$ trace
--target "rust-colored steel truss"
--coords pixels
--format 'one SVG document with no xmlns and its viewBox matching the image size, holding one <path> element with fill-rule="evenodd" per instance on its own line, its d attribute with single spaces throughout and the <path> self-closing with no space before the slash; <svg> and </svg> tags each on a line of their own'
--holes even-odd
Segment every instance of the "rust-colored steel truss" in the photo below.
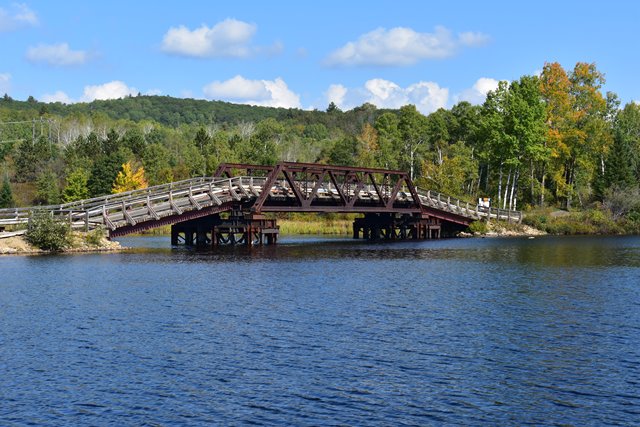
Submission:
<svg viewBox="0 0 640 427">
<path fill-rule="evenodd" d="M 281 162 L 273 166 L 260 166 L 245 164 L 221 164 L 214 175 L 232 177 L 239 171 L 242 175 L 253 176 L 258 172 L 264 175 L 265 179 L 260 193 L 251 207 L 252 212 L 289 212 L 293 211 L 314 212 L 345 212 L 420 213 L 421 209 L 417 192 L 407 173 L 402 171 L 303 163 Z"/>
</svg>

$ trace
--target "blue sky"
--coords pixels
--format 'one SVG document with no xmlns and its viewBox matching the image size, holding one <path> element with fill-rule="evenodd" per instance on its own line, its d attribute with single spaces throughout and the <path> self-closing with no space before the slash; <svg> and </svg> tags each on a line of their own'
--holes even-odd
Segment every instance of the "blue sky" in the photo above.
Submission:
<svg viewBox="0 0 640 427">
<path fill-rule="evenodd" d="M 604 89 L 616 92 L 624 103 L 640 99 L 640 57 L 637 53 L 637 23 L 640 18 L 640 4 L 626 1 L 449 2 L 437 1 L 281 1 L 216 2 L 212 1 L 153 2 L 113 0 L 106 2 L 32 0 L 24 2 L 0 1 L 0 91 L 20 100 L 32 95 L 38 100 L 72 102 L 121 97 L 131 93 L 156 94 L 275 106 L 325 109 L 331 100 L 346 110 L 370 101 L 380 107 L 396 108 L 412 102 L 425 114 L 465 99 L 479 104 L 499 80 L 511 80 L 540 71 L 545 62 L 560 62 L 568 71 L 579 61 L 596 63 L 599 70 L 606 74 L 607 83 Z"/>
</svg>

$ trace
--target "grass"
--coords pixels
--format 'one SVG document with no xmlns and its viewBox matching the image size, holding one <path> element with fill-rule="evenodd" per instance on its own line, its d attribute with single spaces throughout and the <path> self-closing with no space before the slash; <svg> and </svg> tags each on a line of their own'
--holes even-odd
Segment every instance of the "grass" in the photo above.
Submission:
<svg viewBox="0 0 640 427">
<path fill-rule="evenodd" d="M 537 209 L 526 213 L 523 219 L 523 223 L 555 235 L 602 235 L 625 234 L 640 234 L 640 219 L 632 216 L 615 221 L 609 211 L 598 207 L 594 207 L 583 211 L 555 211 L 551 209 Z"/>
<path fill-rule="evenodd" d="M 351 235 L 352 231 L 352 226 L 355 215 L 339 214 L 304 214 L 295 213 L 291 214 L 284 214 L 276 216 L 281 235 Z M 152 229 L 135 235 L 141 235 L 166 236 L 171 234 L 171 226 L 168 225 Z"/>
<path fill-rule="evenodd" d="M 353 227 L 352 229 L 353 220 L 340 219 L 332 220 L 299 220 L 286 219 L 277 221 L 280 228 L 280 233 L 284 235 L 349 235 L 352 233 Z"/>
</svg>

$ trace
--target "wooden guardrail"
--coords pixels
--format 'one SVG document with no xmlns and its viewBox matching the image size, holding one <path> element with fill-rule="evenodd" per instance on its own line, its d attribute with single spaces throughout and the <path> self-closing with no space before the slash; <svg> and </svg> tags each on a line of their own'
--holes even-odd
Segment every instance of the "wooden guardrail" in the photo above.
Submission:
<svg viewBox="0 0 640 427">
<path fill-rule="evenodd" d="M 523 216 L 521 211 L 495 208 L 493 207 L 489 208 L 471 204 L 471 203 L 433 191 L 420 189 L 417 190 L 420 201 L 423 205 L 439 209 L 473 219 L 477 220 L 485 218 L 490 219 L 521 223 Z"/>
</svg>

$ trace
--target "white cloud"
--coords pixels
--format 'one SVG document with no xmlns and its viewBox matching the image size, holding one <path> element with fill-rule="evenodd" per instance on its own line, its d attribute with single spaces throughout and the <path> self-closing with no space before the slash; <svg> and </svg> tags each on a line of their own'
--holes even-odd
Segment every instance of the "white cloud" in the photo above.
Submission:
<svg viewBox="0 0 640 427">
<path fill-rule="evenodd" d="M 220 99 L 245 104 L 264 106 L 290 108 L 300 108 L 300 99 L 299 95 L 290 90 L 285 82 L 280 77 L 273 80 L 249 80 L 239 75 L 225 81 L 215 81 L 205 86 L 203 89 L 204 94 L 210 99 Z"/>
<path fill-rule="evenodd" d="M 460 44 L 464 46 L 474 47 L 486 45 L 490 41 L 490 37 L 486 34 L 475 32 L 463 32 L 458 35 L 458 39 Z"/>
<path fill-rule="evenodd" d="M 41 101 L 47 103 L 51 103 L 60 102 L 64 104 L 69 104 L 73 103 L 73 101 L 65 92 L 61 91 L 56 91 L 55 93 L 51 94 L 45 94 L 41 97 Z"/>
<path fill-rule="evenodd" d="M 328 103 L 332 102 L 339 106 L 344 105 L 346 96 L 348 91 L 346 87 L 340 84 L 331 84 L 329 88 L 326 93 Z"/>
<path fill-rule="evenodd" d="M 14 3 L 9 10 L 0 7 L 0 32 L 14 30 L 24 26 L 34 26 L 38 24 L 38 19 L 36 14 L 25 4 Z"/>
<path fill-rule="evenodd" d="M 233 19 L 226 19 L 210 28 L 204 24 L 199 28 L 192 30 L 184 26 L 171 27 L 164 36 L 162 44 L 162 50 L 167 53 L 185 56 L 206 58 L 207 57 L 232 57 L 241 58 L 249 56 L 255 50 L 250 45 L 251 40 L 256 31 L 256 25 Z"/>
<path fill-rule="evenodd" d="M 11 74 L 7 73 L 0 73 L 0 96 L 1 96 L 6 93 L 10 93 L 10 88 Z"/>
<path fill-rule="evenodd" d="M 144 95 L 151 96 L 157 96 L 162 95 L 162 90 L 157 88 L 155 88 L 153 89 L 147 90 L 144 94 Z"/>
<path fill-rule="evenodd" d="M 471 47 L 478 46 L 487 42 L 489 38 L 485 34 L 467 32 L 454 36 L 451 31 L 444 27 L 438 25 L 433 33 L 419 33 L 410 28 L 398 27 L 388 30 L 384 28 L 379 28 L 360 36 L 356 41 L 350 42 L 330 54 L 326 60 L 326 64 L 332 66 L 362 66 L 367 65 L 390 66 L 402 66 L 411 65 L 425 59 L 439 59 L 452 56 L 463 46 Z"/>
<path fill-rule="evenodd" d="M 463 90 L 461 93 L 454 96 L 454 102 L 466 101 L 472 104 L 480 104 L 484 102 L 488 92 L 497 89 L 499 82 L 497 79 L 482 77 L 477 80 L 471 88 Z"/>
<path fill-rule="evenodd" d="M 348 89 L 341 85 L 331 85 L 326 93 L 328 102 L 334 101 L 341 109 L 349 110 L 368 101 L 380 108 L 399 108 L 408 104 L 414 104 L 418 110 L 424 114 L 428 114 L 440 108 L 446 107 L 449 99 L 449 89 L 440 87 L 437 83 L 421 81 L 410 85 L 404 88 L 393 82 L 382 79 L 373 79 L 366 82 L 363 88 Z"/>
<path fill-rule="evenodd" d="M 34 47 L 30 47 L 27 51 L 26 58 L 30 61 L 36 63 L 48 63 L 49 65 L 60 66 L 64 66 L 79 65 L 83 64 L 87 61 L 88 57 L 87 53 L 83 51 L 75 51 L 70 49 L 68 43 L 59 43 L 50 45 L 40 44 Z"/>
<path fill-rule="evenodd" d="M 85 86 L 83 93 L 82 100 L 84 102 L 90 102 L 94 100 L 102 100 L 123 98 L 130 95 L 134 95 L 139 92 L 136 88 L 127 86 L 123 81 L 112 81 L 101 85 L 93 85 Z"/>
</svg>

